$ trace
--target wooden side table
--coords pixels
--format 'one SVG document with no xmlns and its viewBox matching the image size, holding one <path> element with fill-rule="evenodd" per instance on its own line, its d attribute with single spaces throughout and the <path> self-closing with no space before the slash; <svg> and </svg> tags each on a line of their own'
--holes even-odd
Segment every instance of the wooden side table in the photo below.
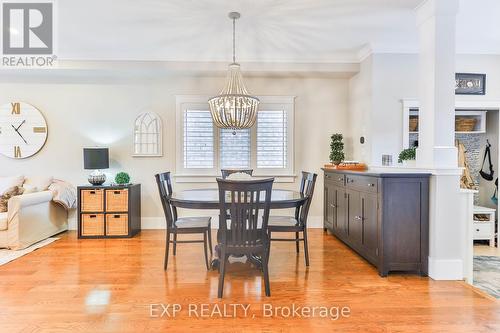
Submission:
<svg viewBox="0 0 500 333">
<path fill-rule="evenodd" d="M 78 196 L 78 238 L 121 238 L 132 237 L 141 231 L 141 184 L 133 184 L 124 186 L 80 186 L 77 188 Z"/>
</svg>

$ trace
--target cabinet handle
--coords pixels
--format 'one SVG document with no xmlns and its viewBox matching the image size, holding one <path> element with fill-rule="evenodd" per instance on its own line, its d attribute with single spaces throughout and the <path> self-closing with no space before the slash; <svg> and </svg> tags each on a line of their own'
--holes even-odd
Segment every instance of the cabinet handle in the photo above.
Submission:
<svg viewBox="0 0 500 333">
<path fill-rule="evenodd" d="M 336 208 L 338 206 L 334 204 L 330 204 L 330 205 L 332 208 Z"/>
<path fill-rule="evenodd" d="M 90 191 L 89 194 L 96 194 L 96 192 L 94 191 Z"/>
<path fill-rule="evenodd" d="M 95 215 L 91 215 L 88 217 L 92 219 L 98 217 Z"/>
<path fill-rule="evenodd" d="M 338 178 L 338 181 L 343 181 L 343 178 L 341 177 L 342 178 Z"/>
<path fill-rule="evenodd" d="M 352 183 L 355 181 L 353 179 L 347 178 L 347 183 Z"/>
<path fill-rule="evenodd" d="M 114 215 L 114 217 L 115 219 L 120 218 L 120 215 Z"/>
<path fill-rule="evenodd" d="M 477 232 L 481 231 L 479 230 L 481 229 L 476 229 Z"/>
<path fill-rule="evenodd" d="M 114 194 L 117 195 L 121 193 L 120 191 L 114 191 Z"/>
<path fill-rule="evenodd" d="M 362 217 L 360 216 L 355 216 L 354 219 L 357 220 L 362 220 Z"/>
<path fill-rule="evenodd" d="M 375 185 L 376 184 L 370 183 L 368 183 L 368 187 L 374 187 Z"/>
</svg>

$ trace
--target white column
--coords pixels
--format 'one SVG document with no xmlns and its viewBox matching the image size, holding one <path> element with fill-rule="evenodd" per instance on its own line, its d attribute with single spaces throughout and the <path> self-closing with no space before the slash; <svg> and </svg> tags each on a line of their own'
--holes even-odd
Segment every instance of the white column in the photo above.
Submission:
<svg viewBox="0 0 500 333">
<path fill-rule="evenodd" d="M 466 219 L 464 210 L 460 206 L 461 201 L 459 185 L 460 171 L 457 160 L 457 150 L 454 145 L 454 120 L 455 98 L 454 89 L 455 67 L 455 38 L 456 16 L 458 9 L 458 0 L 426 0 L 416 9 L 420 48 L 419 63 L 419 147 L 417 151 L 417 166 L 433 171 L 430 183 L 429 248 L 429 276 L 434 279 L 443 280 L 459 280 L 464 278 L 464 234 Z"/>
<path fill-rule="evenodd" d="M 419 146 L 417 160 L 418 166 L 430 168 L 457 168 L 457 153 L 454 143 L 454 120 L 455 98 L 454 90 L 455 80 L 455 36 L 456 16 L 458 9 L 458 0 L 425 0 L 417 9 L 417 23 L 419 31 L 419 44 L 420 48 L 419 61 L 419 100 L 420 104 L 419 115 Z"/>
</svg>

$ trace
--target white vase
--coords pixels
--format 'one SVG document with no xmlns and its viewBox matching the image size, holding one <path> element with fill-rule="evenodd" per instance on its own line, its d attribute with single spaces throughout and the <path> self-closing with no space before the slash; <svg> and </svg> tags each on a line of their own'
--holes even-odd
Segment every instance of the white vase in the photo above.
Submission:
<svg viewBox="0 0 500 333">
<path fill-rule="evenodd" d="M 416 167 L 416 160 L 403 160 L 402 164 L 403 164 L 404 168 L 405 167 L 411 168 Z"/>
</svg>

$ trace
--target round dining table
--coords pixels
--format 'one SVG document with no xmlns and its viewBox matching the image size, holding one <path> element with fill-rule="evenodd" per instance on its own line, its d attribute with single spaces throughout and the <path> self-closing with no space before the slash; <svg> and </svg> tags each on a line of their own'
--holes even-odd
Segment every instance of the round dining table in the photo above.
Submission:
<svg viewBox="0 0 500 333">
<path fill-rule="evenodd" d="M 192 189 L 172 193 L 170 200 L 172 205 L 178 208 L 199 209 L 219 209 L 219 193 L 218 189 Z M 297 191 L 277 189 L 272 189 L 270 209 L 277 209 L 294 208 L 302 205 L 306 199 L 305 195 Z M 261 196 L 263 201 L 264 196 Z"/>
<path fill-rule="evenodd" d="M 178 208 L 193 209 L 220 209 L 219 204 L 219 189 L 191 189 L 172 193 L 170 197 L 171 205 Z M 272 189 L 271 198 L 270 209 L 280 209 L 295 208 L 303 204 L 307 198 L 305 195 L 297 191 L 277 189 Z M 249 260 L 258 266 L 261 264 L 261 258 L 254 256 L 250 256 Z M 219 259 L 213 259 L 211 265 L 213 270 L 219 266 Z M 264 194 L 260 197 L 264 200 Z M 216 254 L 217 252 L 217 245 L 216 247 Z"/>
</svg>

